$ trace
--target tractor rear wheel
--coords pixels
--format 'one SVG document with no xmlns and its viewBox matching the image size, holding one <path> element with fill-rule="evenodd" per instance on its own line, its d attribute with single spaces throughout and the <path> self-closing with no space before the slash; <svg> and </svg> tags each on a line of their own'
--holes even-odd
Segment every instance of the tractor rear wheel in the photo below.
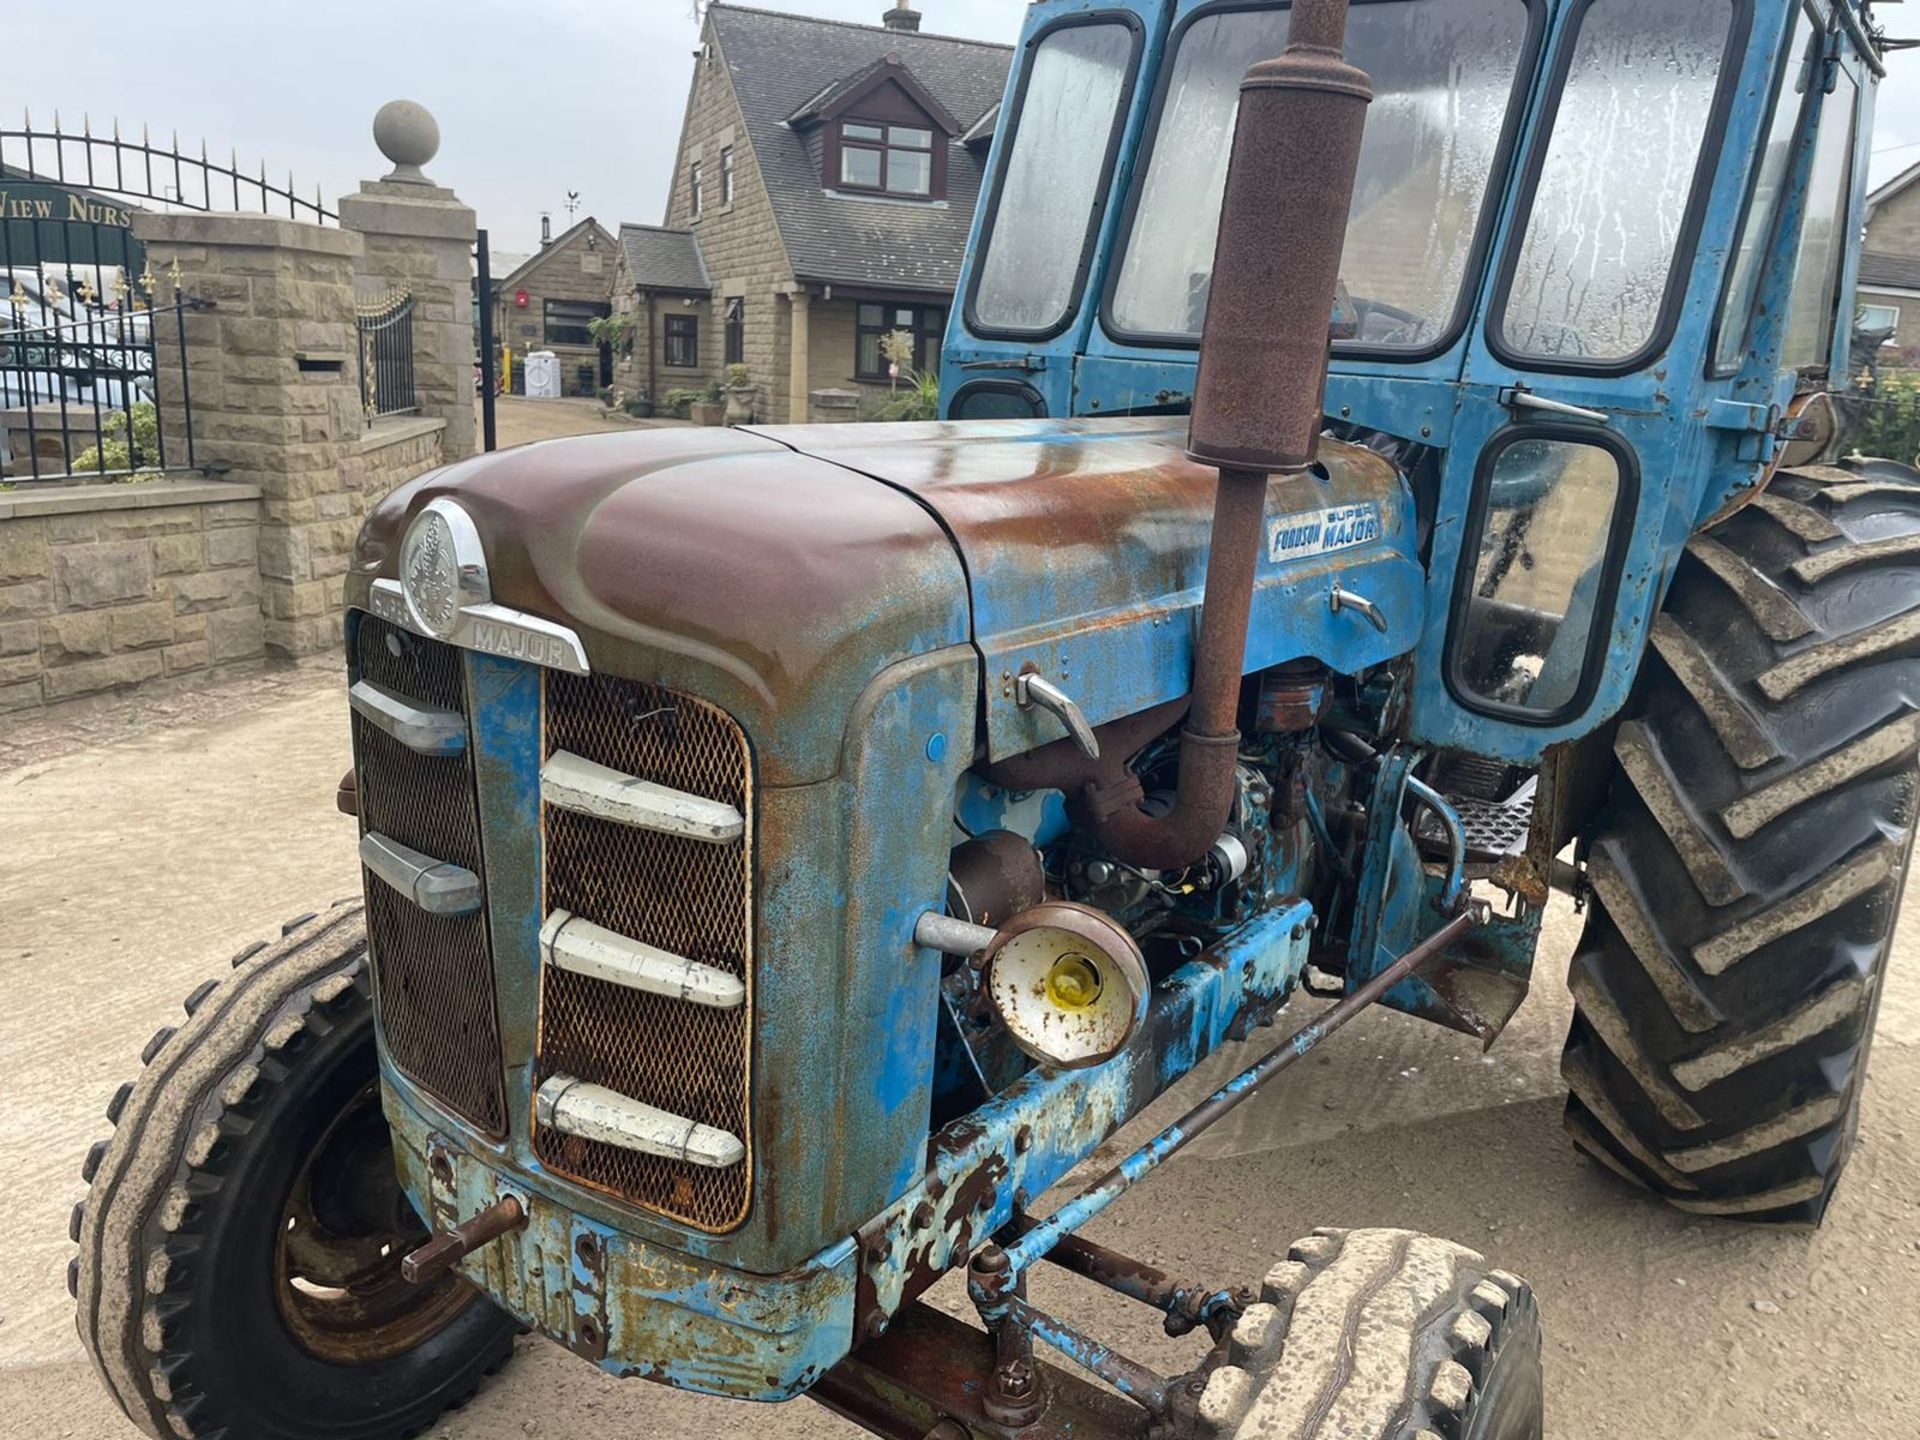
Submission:
<svg viewBox="0 0 1920 1440">
<path fill-rule="evenodd" d="M 1562 1067 L 1571 1090 L 1565 1121 L 1575 1142 L 1607 1167 L 1685 1210 L 1766 1222 L 1817 1223 L 1825 1213 L 1853 1142 L 1878 996 L 1914 838 L 1920 738 L 1920 473 L 1887 461 L 1783 471 L 1765 494 L 1690 543 L 1652 637 L 1635 701 L 1618 730 L 1610 798 L 1582 843 L 1593 905 L 1569 978 L 1577 1008 Z"/>
<path fill-rule="evenodd" d="M 1543 1432 L 1541 1329 L 1535 1300 L 1528 1284 L 1457 1244 L 1399 1229 L 1324 1229 L 1297 1243 L 1262 1283 L 1261 1301 L 1245 1310 L 1230 1337 L 1227 1363 L 1214 1371 L 1199 1399 L 1195 1430 L 1202 1440 L 1538 1440 Z"/>
<path fill-rule="evenodd" d="M 107 1106 L 114 1133 L 90 1149 L 81 1173 L 91 1188 L 71 1217 L 79 1252 L 69 1270 L 80 1336 L 108 1389 L 128 1417 L 148 1435 L 259 1440 L 398 1440 L 423 1433 L 442 1411 L 462 1403 L 510 1354 L 517 1325 L 456 1276 L 414 1288 L 399 1276 L 400 1258 L 428 1237 L 398 1185 L 381 1107 L 361 908 L 356 900 L 290 923 L 279 941 L 243 950 L 230 974 L 193 992 L 183 1024 L 158 1031 L 143 1053 L 144 1071 Z"/>
</svg>

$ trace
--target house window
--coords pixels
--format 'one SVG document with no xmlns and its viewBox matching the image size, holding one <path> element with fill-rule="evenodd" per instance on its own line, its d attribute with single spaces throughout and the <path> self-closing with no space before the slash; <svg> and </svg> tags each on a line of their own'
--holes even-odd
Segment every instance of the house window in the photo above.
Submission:
<svg viewBox="0 0 1920 1440">
<path fill-rule="evenodd" d="M 578 346 L 583 347 L 596 344 L 586 326 L 593 320 L 607 316 L 611 306 L 606 302 L 549 299 L 544 302 L 544 342 L 548 345 Z"/>
<path fill-rule="evenodd" d="M 845 187 L 922 198 L 932 196 L 934 131 L 924 128 L 851 120 L 840 122 L 840 183 Z"/>
<path fill-rule="evenodd" d="M 690 215 L 695 218 L 701 215 L 703 208 L 702 181 L 702 168 L 699 162 L 692 162 L 689 167 L 690 203 Z"/>
<path fill-rule="evenodd" d="M 893 378 L 889 373 L 890 361 L 881 346 L 882 338 L 893 331 L 905 331 L 914 336 L 912 370 L 937 377 L 946 316 L 944 308 L 863 302 L 857 305 L 856 377 L 863 380 L 886 382 Z"/>
<path fill-rule="evenodd" d="M 698 324 L 696 316 L 689 314 L 665 316 L 663 329 L 665 366 L 679 368 L 698 368 Z"/>
<path fill-rule="evenodd" d="M 738 297 L 727 300 L 725 311 L 724 342 L 724 363 L 729 365 L 744 363 L 744 300 Z"/>
<path fill-rule="evenodd" d="M 1854 325 L 1856 332 L 1874 333 L 1883 331 L 1898 332 L 1901 310 L 1899 306 L 1867 303 L 1860 306 Z"/>
<path fill-rule="evenodd" d="M 722 147 L 720 158 L 720 203 L 724 206 L 733 204 L 734 198 L 735 168 L 733 147 Z"/>
</svg>

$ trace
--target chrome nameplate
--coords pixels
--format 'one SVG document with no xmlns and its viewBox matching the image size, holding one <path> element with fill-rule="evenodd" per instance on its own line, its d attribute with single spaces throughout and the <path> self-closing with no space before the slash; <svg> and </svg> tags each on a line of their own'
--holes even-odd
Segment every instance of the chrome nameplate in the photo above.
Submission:
<svg viewBox="0 0 1920 1440">
<path fill-rule="evenodd" d="M 367 608 L 372 615 L 406 630 L 432 638 L 442 638 L 455 646 L 582 675 L 592 672 L 578 635 L 568 627 L 506 607 L 490 603 L 465 605 L 455 613 L 449 632 L 443 637 L 434 636 L 414 620 L 399 581 L 384 578 L 373 581 Z"/>
</svg>

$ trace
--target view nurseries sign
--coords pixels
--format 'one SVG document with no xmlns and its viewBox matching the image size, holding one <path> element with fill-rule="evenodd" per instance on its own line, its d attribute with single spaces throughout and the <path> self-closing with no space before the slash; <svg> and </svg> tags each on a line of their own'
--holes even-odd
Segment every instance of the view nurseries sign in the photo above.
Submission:
<svg viewBox="0 0 1920 1440">
<path fill-rule="evenodd" d="M 58 220 L 130 228 L 134 211 L 130 208 L 110 203 L 95 195 L 38 184 L 24 184 L 0 188 L 0 220 Z"/>
</svg>

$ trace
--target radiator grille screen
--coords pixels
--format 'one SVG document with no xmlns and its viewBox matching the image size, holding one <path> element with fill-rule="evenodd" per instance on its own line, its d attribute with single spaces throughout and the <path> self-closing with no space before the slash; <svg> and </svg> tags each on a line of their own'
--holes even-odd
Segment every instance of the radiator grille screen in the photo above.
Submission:
<svg viewBox="0 0 1920 1440">
<path fill-rule="evenodd" d="M 711 845 L 545 807 L 546 903 L 652 945 L 720 967 L 748 981 L 748 1002 L 725 1012 L 645 993 L 547 966 L 543 976 L 538 1082 L 555 1073 L 569 1074 L 665 1110 L 723 1129 L 751 1145 L 749 1115 L 752 818 L 750 757 L 744 733 L 723 711 L 701 701 L 642 683 L 548 672 L 546 679 L 546 754 L 562 749 L 642 779 L 733 805 L 747 818 L 746 833 L 737 844 Z M 748 1213 L 751 1157 L 722 1170 L 662 1159 L 536 1127 L 534 1149 L 548 1167 L 697 1228 L 716 1233 L 735 1227 Z"/>
<path fill-rule="evenodd" d="M 369 874 L 364 880 L 376 1002 L 390 1057 L 399 1069 L 443 1103 L 492 1136 L 504 1136 L 506 1115 L 501 1044 L 485 911 L 450 917 L 430 915 Z M 353 729 L 362 827 L 484 876 L 474 780 L 469 752 L 449 757 L 422 757 L 356 714 Z M 356 629 L 357 675 L 427 706 L 466 714 L 460 651 L 363 614 Z"/>
</svg>

